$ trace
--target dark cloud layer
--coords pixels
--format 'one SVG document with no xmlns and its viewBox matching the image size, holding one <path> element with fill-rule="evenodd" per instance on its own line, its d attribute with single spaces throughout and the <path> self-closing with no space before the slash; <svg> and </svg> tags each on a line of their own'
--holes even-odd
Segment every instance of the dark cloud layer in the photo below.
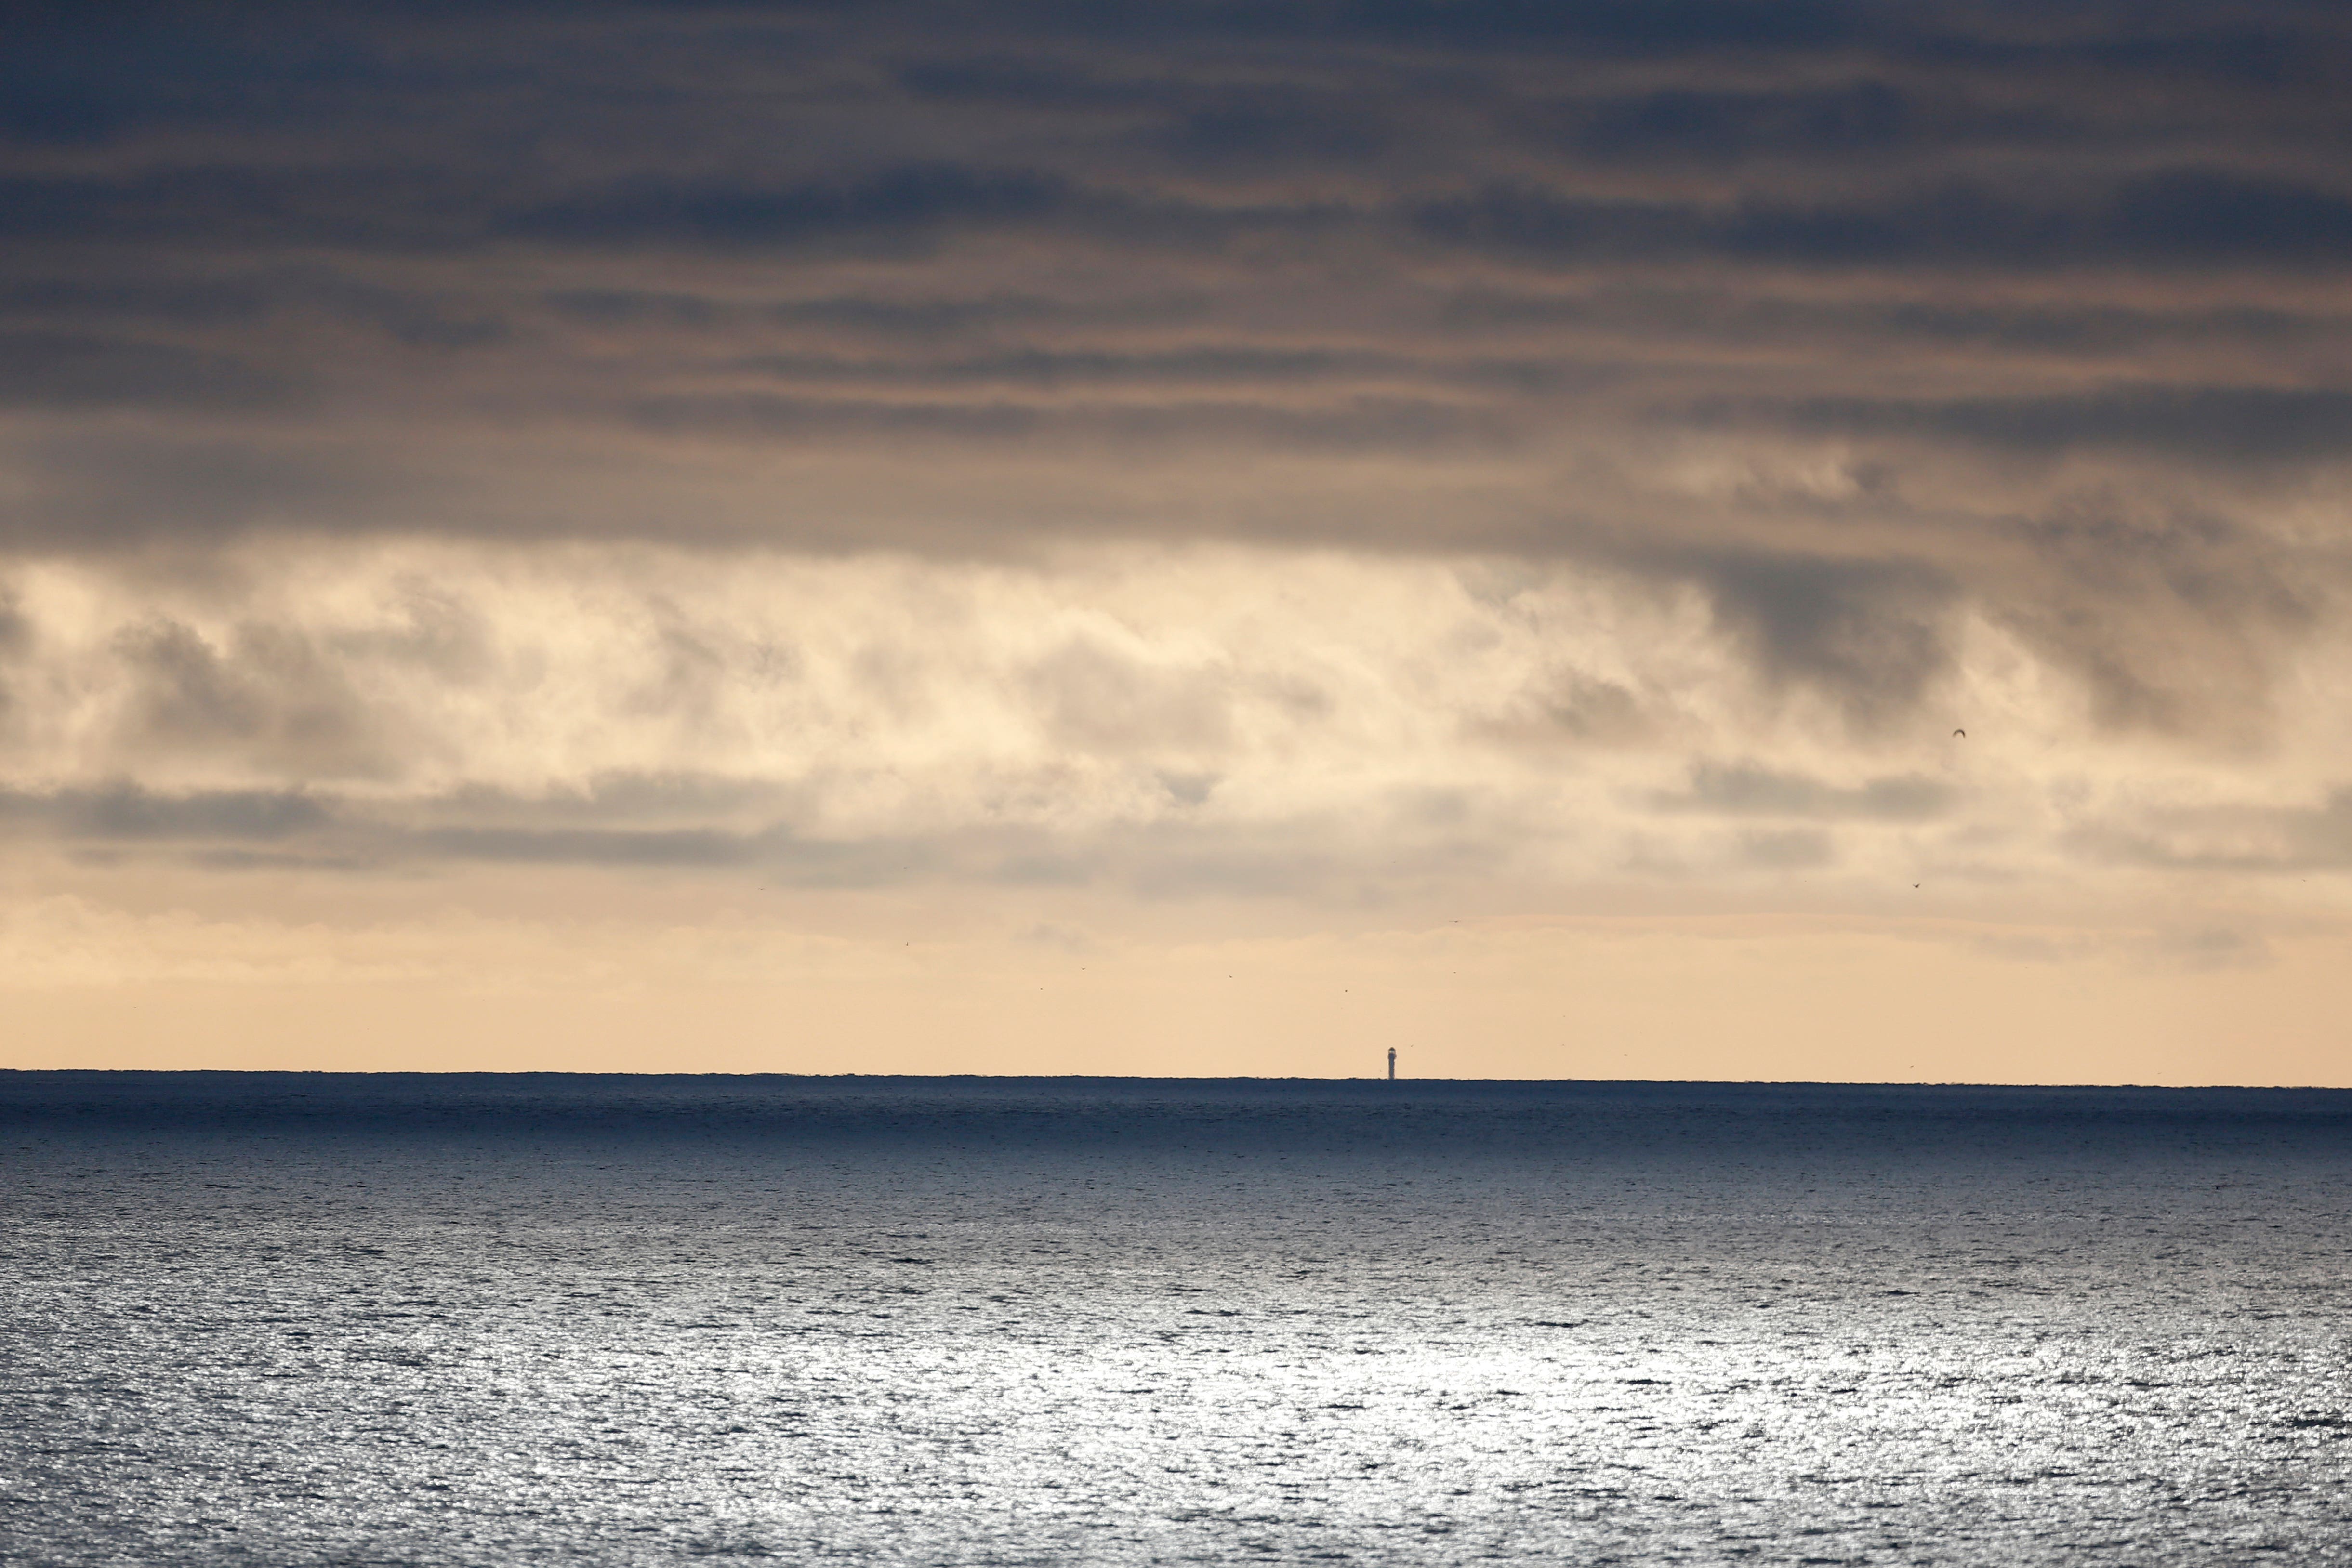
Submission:
<svg viewBox="0 0 2352 1568">
<path fill-rule="evenodd" d="M 1974 179 L 1899 187 L 1854 198 L 1806 202 L 1757 200 L 1724 204 L 1577 196 L 1538 186 L 1499 185 L 1429 203 L 1411 214 L 1415 228 L 1439 241 L 1542 263 L 1713 260 L 1825 267 L 1912 267 L 2014 269 L 2095 265 L 2158 268 L 2232 265 L 2332 268 L 2352 235 L 2352 198 L 2336 189 L 2221 169 L 2191 167 L 2087 182 L 2057 193 L 2010 192 Z"/>
<path fill-rule="evenodd" d="M 969 232 L 1010 224 L 1044 222 L 1068 212 L 1076 204 L 1070 188 L 1050 176 L 1024 171 L 995 171 L 944 163 L 896 167 L 848 183 L 768 186 L 646 181 L 587 193 L 502 220 L 500 229 L 524 237 L 577 246 L 666 246 L 778 248 L 845 241 L 899 247 L 936 240 L 947 231 Z"/>
<path fill-rule="evenodd" d="M 2290 461 L 2352 455 L 2352 389 L 2327 388 L 2126 386 L 2069 395 L 1941 400 L 1812 400 L 1782 411 L 1790 423 L 1802 429 L 1858 435 L 1895 434 L 1963 442 L 2030 454 L 2052 454 L 2080 447 L 2121 448 L 2142 453 L 2236 463 Z"/>
<path fill-rule="evenodd" d="M 149 405 L 238 409 L 283 402 L 289 385 L 279 374 L 231 355 L 171 345 L 58 331 L 0 331 L 0 403 L 51 410 Z"/>
<path fill-rule="evenodd" d="M 1840 0 L 1307 0 L 1263 5 L 1042 4 L 384 5 L 331 20 L 303 6 L 16 6 L 0 84 L 0 427 L 17 487 L 0 540 L 24 553 L 207 546 L 257 532 L 343 538 L 383 531 L 982 552 L 1087 533 L 1551 555 L 1696 591 L 1769 689 L 1823 693 L 1859 735 L 1884 729 L 1948 679 L 1964 612 L 2017 630 L 2088 684 L 2103 723 L 2184 735 L 2259 704 L 2272 653 L 2336 589 L 2338 553 L 2263 510 L 2352 455 L 2342 270 L 2352 246 L 2347 19 L 2324 5 L 1916 5 Z M 364 773 L 382 738 L 318 732 L 158 634 L 137 651 L 175 715 L 210 714 L 206 744 Z M 782 505 L 677 503 L 675 490 L 769 463 L 824 471 Z M 2082 546 L 2086 508 L 2174 542 L 2143 570 Z"/>
<path fill-rule="evenodd" d="M 1913 561 L 1832 560 L 1785 553 L 1724 556 L 1695 564 L 1694 572 L 1711 592 L 1718 621 L 1751 646 L 1758 665 L 1771 680 L 1805 682 L 1836 695 L 1864 727 L 1910 706 L 1951 661 L 1940 622 L 1955 595 L 1955 584 L 1934 569 Z"/>
</svg>

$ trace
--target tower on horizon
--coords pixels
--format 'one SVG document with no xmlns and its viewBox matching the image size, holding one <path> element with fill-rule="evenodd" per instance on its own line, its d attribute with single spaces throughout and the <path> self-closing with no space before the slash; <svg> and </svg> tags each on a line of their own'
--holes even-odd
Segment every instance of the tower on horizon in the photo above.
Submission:
<svg viewBox="0 0 2352 1568">
<path fill-rule="evenodd" d="M 1394 1082 L 1396 1077 L 1396 1065 L 1397 1052 L 1395 1047 L 1390 1047 L 1387 1053 L 1388 1061 L 1388 1081 Z"/>
</svg>

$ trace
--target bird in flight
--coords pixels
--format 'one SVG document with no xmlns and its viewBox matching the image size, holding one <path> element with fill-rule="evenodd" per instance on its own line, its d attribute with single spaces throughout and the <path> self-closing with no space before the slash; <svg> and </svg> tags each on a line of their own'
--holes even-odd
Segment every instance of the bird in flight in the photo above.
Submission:
<svg viewBox="0 0 2352 1568">
<path fill-rule="evenodd" d="M 1967 733 L 1964 728 L 1956 728 L 1953 733 L 1954 737 L 1964 738 Z"/>
</svg>

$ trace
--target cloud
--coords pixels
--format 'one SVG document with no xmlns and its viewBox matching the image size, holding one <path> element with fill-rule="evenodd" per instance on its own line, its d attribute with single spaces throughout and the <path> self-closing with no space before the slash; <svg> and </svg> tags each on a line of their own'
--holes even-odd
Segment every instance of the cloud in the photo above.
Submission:
<svg viewBox="0 0 2352 1568">
<path fill-rule="evenodd" d="M 23 832 L 96 853 L 304 858 L 325 866 L 584 866 L 846 884 L 1307 890 L 1337 909 L 1452 877 L 1559 890 L 1723 876 L 1859 890 L 1935 853 L 1998 877 L 2237 874 L 2163 812 L 2258 797 L 2263 756 L 2320 800 L 2333 711 L 2309 673 L 2345 629 L 2335 477 L 2352 429 L 2341 290 L 2352 190 L 2327 160 L 2347 26 L 2328 9 L 1810 4 L 1345 0 L 1242 7 L 390 5 L 331 26 L 152 9 L 45 21 L 0 65 L 0 568 L 14 587 L 0 767 Z M 2019 737 L 1979 765 L 1919 752 L 1950 711 Z M 2325 825 L 2262 830 L 2315 854 Z M 2099 861 L 2095 835 L 2158 846 Z"/>
<path fill-rule="evenodd" d="M 1959 179 L 1842 199 L 1802 202 L 1755 198 L 1730 204 L 1595 196 L 1522 183 L 1498 183 L 1417 204 L 1403 214 L 1415 232 L 1444 244 L 1543 263 L 1725 260 L 1828 267 L 1894 267 L 2028 269 L 2124 263 L 2145 267 L 2196 267 L 2226 263 L 2292 268 L 2329 266 L 2352 236 L 2352 194 L 2296 180 L 2191 167 L 2123 177 L 2055 198 L 2006 191 L 1979 180 Z"/>
<path fill-rule="evenodd" d="M 11 441 L 22 505 L 0 514 L 0 547 L 34 554 L 220 544 L 257 528 L 287 528 L 329 535 L 371 531 L 414 521 L 431 475 L 416 472 L 417 455 L 393 443 L 361 443 L 297 425 L 244 436 L 225 433 L 209 418 L 184 424 L 72 423 L 64 427 L 44 419 Z"/>
<path fill-rule="evenodd" d="M 1917 95 L 1884 80 L 1867 79 L 1825 87 L 1742 92 L 1677 88 L 1562 108 L 1567 137 L 1580 154 L 1603 160 L 1695 160 L 1713 162 L 1772 155 L 1864 157 L 1882 161 L 1921 141 L 1941 145 L 2000 133 L 2047 140 L 2047 124 L 2019 125 L 2011 117 L 1955 115 L 1941 105 L 1922 105 Z"/>
<path fill-rule="evenodd" d="M 2207 925 L 2159 934 L 2146 960 L 2161 968 L 2198 971 L 2262 967 L 2273 962 L 2273 951 L 2264 935 L 2225 925 Z"/>
<path fill-rule="evenodd" d="M 1513 437 L 1507 419 L 1474 403 L 1438 399 L 1370 395 L 1345 397 L 1318 407 L 1266 400 L 1202 397 L 1127 403 L 1058 403 L 1014 399 L 816 397 L 747 392 L 647 397 L 628 411 L 634 423 L 658 434 L 819 440 L 844 437 L 960 441 L 996 444 L 1023 440 L 1058 440 L 1116 447 L 1179 444 L 1391 453 L 1400 449 L 1497 446 Z"/>
<path fill-rule="evenodd" d="M 1781 413 L 1790 424 L 1811 432 L 1931 436 L 2028 454 L 2055 454 L 2076 448 L 2133 449 L 2186 458 L 2244 462 L 2310 461 L 2352 455 L 2352 388 L 2175 387 L 2141 385 L 2066 395 L 1955 400 L 1815 400 L 1790 406 Z"/>
<path fill-rule="evenodd" d="M 2231 805 L 2161 809 L 2138 813 L 2138 819 L 2084 824 L 2071 835 L 2071 846 L 2078 852 L 2101 861 L 2135 864 L 2178 872 L 2227 872 L 2269 875 L 2303 874 L 2352 866 L 2352 786 L 2329 789 L 2318 805 L 2288 807 Z"/>
<path fill-rule="evenodd" d="M 2015 593 L 1994 612 L 2042 653 L 2078 674 L 2085 683 L 2093 716 L 2103 725 L 2260 747 L 2270 739 L 2272 682 L 2297 643 L 2326 622 L 2343 584 L 2332 563 L 2223 518 L 2158 506 L 2125 507 L 2095 497 L 2041 517 L 2012 520 L 2006 528 L 2027 545 L 2045 582 L 2036 593 Z"/>
<path fill-rule="evenodd" d="M 1202 345 L 1154 352 L 1079 351 L 1027 348 L 964 358 L 846 361 L 836 357 L 776 356 L 749 358 L 736 362 L 739 368 L 790 380 L 940 386 L 994 382 L 1043 389 L 1126 383 L 1155 388 L 1215 384 L 1273 384 L 1449 371 L 1453 367 L 1420 365 L 1400 357 L 1343 348 L 1277 348 L 1244 342 Z"/>
<path fill-rule="evenodd" d="M 1113 77 L 1074 62 L 1004 57 L 950 57 L 916 61 L 900 67 L 895 76 L 898 85 L 919 99 L 1006 105 L 1032 112 L 1104 112 L 1126 118 L 1134 114 L 1139 94 L 1148 95 L 1163 84 L 1139 78 Z"/>
<path fill-rule="evenodd" d="M 104 280 L 80 277 L 46 277 L 20 280 L 0 288 L 0 313 L 41 320 L 161 322 L 184 328 L 250 323 L 269 315 L 278 301 L 277 278 L 134 278 Z"/>
<path fill-rule="evenodd" d="M 1213 668 L 1153 666 L 1096 640 L 1072 639 L 1036 662 L 1026 674 L 1028 681 L 1045 708 L 1050 730 L 1064 742 L 1089 750 L 1164 749 L 1193 754 L 1214 754 L 1231 742 L 1232 716 L 1220 674 Z"/>
<path fill-rule="evenodd" d="M 1473 726 L 1471 732 L 1510 742 L 1601 746 L 1629 746 L 1656 739 L 1662 723 L 1661 702 L 1618 682 L 1569 668 L 1529 688 L 1525 705 L 1503 716 L 1486 718 Z"/>
<path fill-rule="evenodd" d="M 646 182 L 589 193 L 519 214 L 500 225 L 507 233 L 568 245 L 801 246 L 845 240 L 906 245 L 929 240 L 944 228 L 1032 222 L 1070 210 L 1076 197 L 1061 179 L 1034 171 L 974 169 L 952 164 L 919 164 L 894 168 L 845 183 L 813 183 L 774 188 Z"/>
<path fill-rule="evenodd" d="M 155 795 L 127 782 L 93 789 L 68 789 L 47 793 L 8 791 L 0 794 L 0 820 L 38 824 L 75 840 L 142 842 L 178 841 L 274 842 L 331 828 L 336 818 L 330 803 L 303 792 L 236 790 L 199 792 L 176 796 Z"/>
<path fill-rule="evenodd" d="M 1949 669 L 1952 658 L 1946 628 L 1958 585 L 1927 562 L 1728 553 L 1684 565 L 1709 592 L 1718 623 L 1748 645 L 1765 679 L 1777 685 L 1801 684 L 1829 695 L 1852 722 L 1865 727 L 1892 718 L 1916 706 L 1931 683 Z"/>
<path fill-rule="evenodd" d="M 173 406 L 205 409 L 267 406 L 285 402 L 292 388 L 279 374 L 230 355 L 172 345 L 56 331 L 0 330 L 0 403 L 54 410 L 125 406 Z"/>
<path fill-rule="evenodd" d="M 0 236 L 20 246 L 161 245 L 209 253 L 390 250 L 400 253 L 475 246 L 480 241 L 482 188 L 462 175 L 389 168 L 364 160 L 352 164 L 289 168 L 269 163 L 166 166 L 114 173 L 27 173 L 0 176 Z"/>
<path fill-rule="evenodd" d="M 299 632 L 264 624 L 242 625 L 225 649 L 180 622 L 160 618 L 124 628 L 114 640 L 115 652 L 130 674 L 121 733 L 124 750 L 134 757 L 186 752 L 207 758 L 245 756 L 270 768 L 310 778 L 341 778 L 382 773 L 394 765 L 386 727 L 345 679 L 337 661 Z"/>
<path fill-rule="evenodd" d="M 215 790 L 160 795 L 124 782 L 92 789 L 0 792 L 0 823 L 119 865 L 127 857 L 213 871 L 306 871 L 359 876 L 502 867 L 635 871 L 729 879 L 765 889 L 843 890 L 910 887 L 1107 888 L 1153 901 L 1226 897 L 1318 901 L 1363 898 L 1372 864 L 1386 889 L 1490 873 L 1508 860 L 1507 850 L 1408 800 L 1389 804 L 1376 858 L 1346 823 L 1322 820 L 1245 823 L 1192 821 L 1104 823 L 1075 832 L 971 824 L 919 835 L 811 836 L 781 821 L 748 828 L 633 826 L 625 777 L 559 801 L 477 789 L 433 800 L 392 802 L 315 792 Z"/>
<path fill-rule="evenodd" d="M 944 869 L 937 846 L 893 841 L 809 841 L 782 825 L 745 832 L 712 828 L 644 829 L 611 824 L 594 827 L 435 824 L 415 820 L 414 811 L 309 792 L 203 791 L 177 795 L 155 794 L 126 782 L 103 789 L 0 793 L 0 821 L 37 828 L 76 844 L 168 849 L 215 868 L 310 868 L 359 872 L 444 863 L 750 871 L 799 886 L 878 886 L 936 874 Z M 546 802 L 474 793 L 427 806 L 438 811 L 541 819 Z"/>
<path fill-rule="evenodd" d="M 1818 47 L 1861 41 L 1871 30 L 1866 9 L 1822 0 L 1772 4 L 1753 0 L 1693 0 L 1667 10 L 1614 0 L 1576 0 L 1565 5 L 1543 5 L 1532 0 L 1351 0 L 1336 17 L 1339 29 L 1418 44 L 1472 49 L 1551 47 L 1602 50 L 1645 57 L 1731 50 L 1752 51 Z M 1305 16 L 1321 8 L 1276 7 L 1274 16 Z"/>
<path fill-rule="evenodd" d="M 1945 781 L 1916 774 L 1874 778 L 1855 786 L 1835 786 L 1810 777 L 1778 772 L 1757 767 L 1705 763 L 1695 768 L 1687 789 L 1654 797 L 1657 809 L 1738 817 L 1749 816 L 1897 822 L 1927 821 L 1946 815 L 1957 802 L 1956 790 Z"/>
<path fill-rule="evenodd" d="M 1804 870 L 1828 866 L 1836 857 L 1830 835 L 1819 830 L 1793 829 L 1775 831 L 1756 831 L 1741 834 L 1738 842 L 1739 857 L 1750 865 L 1775 870 Z"/>
</svg>

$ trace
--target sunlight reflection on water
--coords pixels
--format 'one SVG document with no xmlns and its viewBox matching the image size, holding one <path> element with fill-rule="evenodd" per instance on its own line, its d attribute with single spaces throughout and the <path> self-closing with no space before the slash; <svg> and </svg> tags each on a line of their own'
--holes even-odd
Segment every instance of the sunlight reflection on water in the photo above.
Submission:
<svg viewBox="0 0 2352 1568">
<path fill-rule="evenodd" d="M 1474 1099 L 1222 1101 L 1214 1085 L 1162 1089 L 1149 1105 L 1040 1090 L 1009 1111 L 976 1089 L 734 1116 L 474 1119 L 105 1114 L 16 1100 L 0 1133 L 10 1172 L 0 1546 L 26 1562 L 656 1562 L 725 1556 L 889 1563 L 1556 1562 L 2195 1563 L 2279 1551 L 2305 1563 L 2352 1554 L 2344 1298 L 2347 1106 L 2322 1097 L 2284 1120 L 2226 1104 L 2110 1116 L 1948 1099 L 1892 1117 L 1864 1094 L 1758 1105 L 1728 1091 L 1497 1107 Z"/>
</svg>

